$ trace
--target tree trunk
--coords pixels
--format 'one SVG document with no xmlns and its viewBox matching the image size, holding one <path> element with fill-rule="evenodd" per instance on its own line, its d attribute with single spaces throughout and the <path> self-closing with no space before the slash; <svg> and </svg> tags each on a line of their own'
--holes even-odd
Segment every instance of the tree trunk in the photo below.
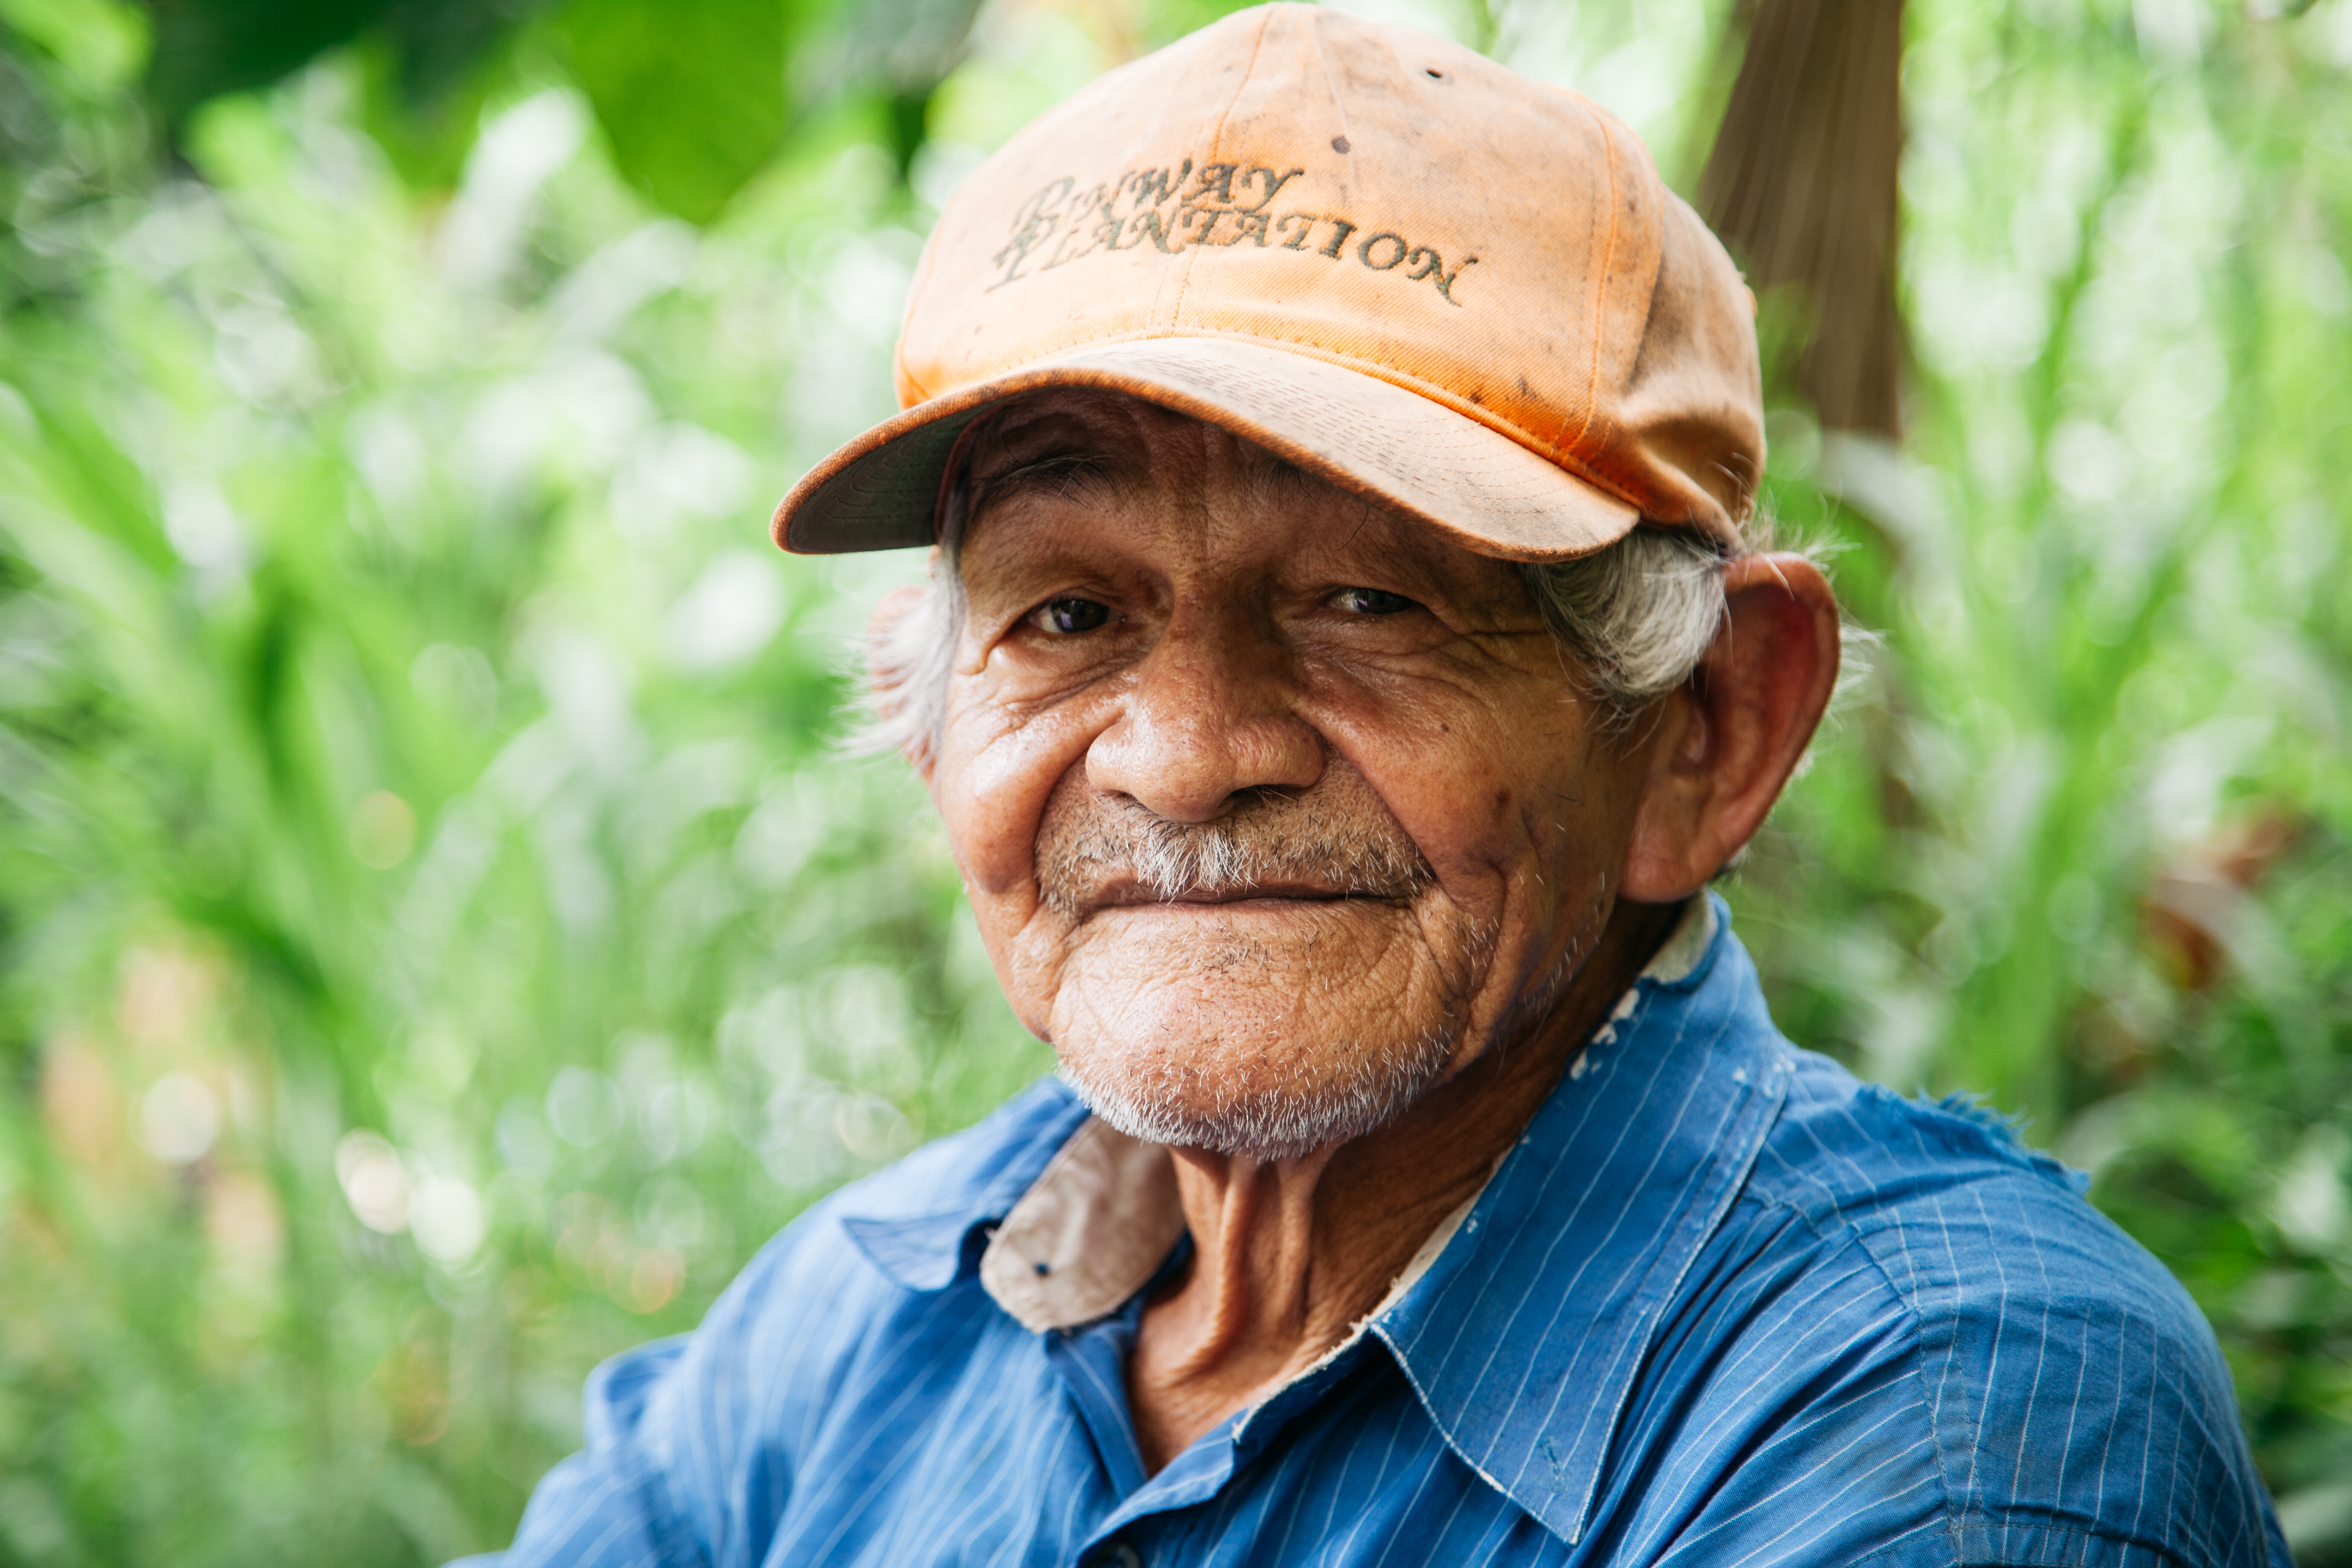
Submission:
<svg viewBox="0 0 2352 1568">
<path fill-rule="evenodd" d="M 1698 206 L 1748 270 L 1759 293 L 1794 289 L 1807 322 L 1794 378 L 1826 427 L 1900 436 L 1899 380 L 1903 334 L 1895 296 L 1901 119 L 1899 79 L 1902 54 L 1902 0 L 1748 0 L 1747 47 L 1700 184 Z"/>
</svg>

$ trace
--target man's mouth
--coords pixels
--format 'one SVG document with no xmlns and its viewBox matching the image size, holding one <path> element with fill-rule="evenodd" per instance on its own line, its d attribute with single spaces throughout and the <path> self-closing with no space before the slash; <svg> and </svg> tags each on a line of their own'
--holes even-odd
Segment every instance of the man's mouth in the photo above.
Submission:
<svg viewBox="0 0 2352 1568">
<path fill-rule="evenodd" d="M 1408 892 L 1354 889 L 1304 882 L 1271 880 L 1220 887 L 1199 887 L 1173 892 L 1136 880 L 1124 880 L 1106 887 L 1082 903 L 1088 912 L 1121 909 L 1185 907 L 1224 908 L 1250 904 L 1286 905 L 1363 902 L 1399 904 L 1409 901 Z"/>
</svg>

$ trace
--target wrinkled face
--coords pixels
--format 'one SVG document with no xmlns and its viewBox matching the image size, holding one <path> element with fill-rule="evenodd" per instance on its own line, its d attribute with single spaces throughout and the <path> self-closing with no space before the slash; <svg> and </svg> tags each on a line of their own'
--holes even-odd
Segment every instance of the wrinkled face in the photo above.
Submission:
<svg viewBox="0 0 2352 1568">
<path fill-rule="evenodd" d="M 973 503 L 960 560 L 969 603 L 931 783 L 993 962 L 1013 1005 L 1105 1118 L 1140 1137 L 1263 1158 L 1293 1156 L 1368 1130 L 1535 1018 L 1593 946 L 1609 914 L 1642 775 L 1634 748 L 1602 732 L 1517 573 L 1303 475 L 1212 426 L 1108 395 L 1071 392 L 1034 398 L 999 418 L 973 455 Z"/>
</svg>

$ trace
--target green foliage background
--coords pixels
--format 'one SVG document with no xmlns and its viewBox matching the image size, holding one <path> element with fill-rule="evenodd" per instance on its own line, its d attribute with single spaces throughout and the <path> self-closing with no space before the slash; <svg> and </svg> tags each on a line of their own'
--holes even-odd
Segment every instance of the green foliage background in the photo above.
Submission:
<svg viewBox="0 0 2352 1568">
<path fill-rule="evenodd" d="M 937 203 L 985 148 L 1108 65 L 1209 18 L 1211 0 L 608 0 L 500 5 L 0 0 L 0 1563 L 425 1563 L 502 1542 L 538 1474 L 576 1443 L 579 1380 L 613 1350 L 688 1326 L 755 1247 L 816 1193 L 985 1110 L 1049 1064 L 995 995 L 929 808 L 896 766 L 840 758 L 855 629 L 911 560 L 783 561 L 764 542 L 764 510 L 804 465 L 891 407 L 887 353 L 910 268 Z M 2352 0 L 2291 11 L 2183 0 L 1913 0 L 1903 290 L 1916 353 L 1906 450 L 1823 433 L 1777 393 L 1769 496 L 1781 530 L 1832 546 L 1852 609 L 1884 646 L 1730 891 L 1790 1033 L 1901 1088 L 1976 1089 L 2097 1178 L 2093 1195 L 2189 1281 L 2229 1352 L 2255 1448 L 2305 1561 L 2352 1561 L 2352 779 L 2344 729 L 2352 695 Z M 1739 21 L 1720 0 L 1406 8 L 1388 8 L 1617 108 L 1686 189 L 1706 148 Z M 1802 307 L 1767 300 L 1775 343 Z"/>
</svg>

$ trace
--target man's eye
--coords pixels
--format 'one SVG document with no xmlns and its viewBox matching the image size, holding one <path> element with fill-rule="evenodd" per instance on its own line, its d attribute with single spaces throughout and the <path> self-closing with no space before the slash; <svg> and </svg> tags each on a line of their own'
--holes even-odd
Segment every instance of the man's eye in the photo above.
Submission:
<svg viewBox="0 0 2352 1568">
<path fill-rule="evenodd" d="M 1076 634 L 1095 630 L 1108 623 L 1111 616 L 1109 607 L 1098 602 L 1077 597 L 1063 597 L 1051 600 L 1032 616 L 1043 629 L 1060 634 Z"/>
<path fill-rule="evenodd" d="M 1337 607 L 1351 614 L 1373 616 L 1389 616 L 1417 607 L 1415 602 L 1395 593 L 1362 587 L 1349 587 L 1339 590 L 1332 601 Z"/>
</svg>

